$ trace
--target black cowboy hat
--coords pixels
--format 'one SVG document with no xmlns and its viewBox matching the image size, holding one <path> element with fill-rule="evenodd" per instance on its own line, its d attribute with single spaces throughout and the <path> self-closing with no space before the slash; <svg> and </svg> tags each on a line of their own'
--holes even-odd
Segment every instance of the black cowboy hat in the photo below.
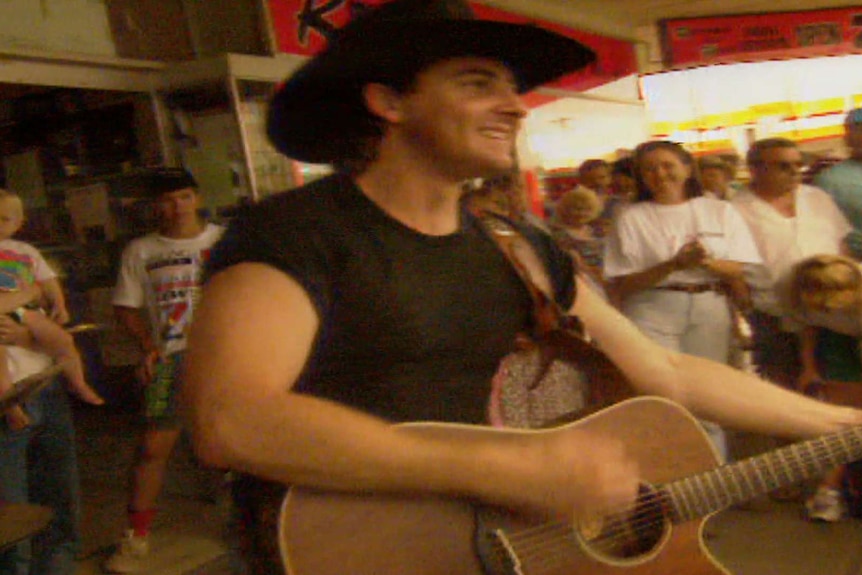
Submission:
<svg viewBox="0 0 862 575">
<path fill-rule="evenodd" d="M 477 20 L 465 0 L 392 0 L 378 8 L 367 10 L 336 32 L 325 49 L 305 64 L 284 83 L 271 102 L 267 130 L 273 145 L 286 156 L 310 163 L 332 163 L 343 159 L 339 140 L 360 130 L 367 113 L 361 98 L 362 86 L 372 81 L 394 85 L 409 78 L 427 65 L 446 58 L 465 56 L 483 57 L 502 62 L 514 73 L 521 93 L 586 66 L 595 60 L 594 52 L 571 38 L 531 25 Z"/>
</svg>

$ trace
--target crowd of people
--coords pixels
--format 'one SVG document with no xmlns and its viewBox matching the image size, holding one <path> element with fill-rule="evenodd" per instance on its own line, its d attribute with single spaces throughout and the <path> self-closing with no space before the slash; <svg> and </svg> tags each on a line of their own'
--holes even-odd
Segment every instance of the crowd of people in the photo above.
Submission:
<svg viewBox="0 0 862 575">
<path fill-rule="evenodd" d="M 201 198 L 194 178 L 184 169 L 160 168 L 148 172 L 141 194 L 153 203 L 158 228 L 146 236 L 130 241 L 123 254 L 113 300 L 117 322 L 133 336 L 141 349 L 141 363 L 136 375 L 143 387 L 143 414 L 146 421 L 129 479 L 128 528 L 113 555 L 103 564 L 106 572 L 125 573 L 139 571 L 149 550 L 148 539 L 169 457 L 181 431 L 178 396 L 185 336 L 199 297 L 206 257 L 224 229 L 201 218 Z M 80 492 L 73 420 L 66 394 L 57 381 L 36 394 L 24 396 L 6 409 L 0 432 L 0 500 L 11 503 L 27 503 L 47 506 L 54 513 L 48 528 L 28 540 L 0 551 L 0 572 L 4 575 L 73 575 L 79 543 Z M 9 369 L 0 373 L 0 394 L 15 396 L 13 382 L 61 373 L 69 391 L 87 404 L 102 405 L 104 401 L 88 382 L 72 335 L 60 325 L 70 320 L 57 274 L 33 246 L 11 238 L 23 223 L 23 208 L 19 197 L 2 189 L 0 193 L 0 270 L 4 293 L 0 294 L 0 340 L 5 346 L 0 354 Z"/>
<path fill-rule="evenodd" d="M 736 181 L 736 166 L 715 157 L 696 158 L 678 143 L 650 140 L 614 162 L 591 158 L 579 167 L 580 184 L 549 200 L 542 215 L 529 209 L 513 149 L 526 110 L 520 94 L 591 63 L 595 54 L 571 38 L 531 26 L 475 20 L 466 3 L 396 0 L 357 16 L 280 88 L 271 104 L 267 133 L 280 152 L 299 161 L 332 164 L 333 175 L 244 209 L 225 229 L 202 220 L 197 183 L 183 170 L 154 170 L 147 192 L 157 208 L 160 229 L 125 248 L 113 302 L 119 322 L 135 336 L 143 353 L 138 377 L 146 385 L 145 428 L 131 474 L 127 531 L 104 570 L 122 574 L 141 570 L 169 455 L 184 424 L 191 433 L 202 464 L 231 472 L 248 574 L 282 573 L 276 511 L 289 485 L 339 491 L 457 496 L 566 521 L 626 508 L 637 498 L 641 472 L 619 439 L 590 429 L 512 436 L 421 434 L 391 424 L 417 420 L 480 425 L 490 423 L 491 383 L 518 340 L 537 337 L 543 308 L 577 320 L 581 333 L 611 362 L 637 394 L 668 397 L 694 413 L 713 445 L 717 464 L 733 458 L 727 428 L 789 439 L 813 437 L 862 423 L 862 411 L 811 398 L 825 380 L 861 381 L 862 277 L 857 259 L 862 251 L 862 109 L 849 112 L 845 125 L 850 159 L 819 173 L 813 186 L 802 182 L 802 153 L 790 139 L 768 138 L 753 142 L 745 159 L 751 181 Z M 0 554 L 0 575 L 69 575 L 77 539 L 77 478 L 72 423 L 64 390 L 55 383 L 28 403 L 7 410 L 0 434 L 0 499 L 44 503 L 56 511 L 51 530 Z M 31 274 L 0 294 L 0 343 L 11 370 L 0 373 L 0 394 L 15 380 L 43 369 L 54 359 L 63 362 L 71 390 L 92 404 L 103 401 L 81 377 L 69 346 L 52 348 L 24 305 L 54 292 L 51 275 L 32 254 L 22 269 Z M 805 505 L 812 518 L 834 522 L 854 512 L 849 490 L 857 472 L 852 466 L 835 468 Z M 491 211 L 506 220 L 504 232 L 521 240 L 539 274 L 491 238 L 484 218 Z M 733 363 L 741 322 L 752 330 L 753 370 Z M 59 300 L 47 297 L 47 315 L 63 321 Z"/>
<path fill-rule="evenodd" d="M 862 157 L 862 111 L 852 109 L 845 117 L 845 140 L 850 157 L 807 178 L 801 150 L 791 139 L 767 138 L 752 143 L 745 160 L 750 178 L 744 182 L 737 180 L 734 165 L 714 155 L 696 159 L 680 145 L 665 141 L 644 142 L 628 158 L 637 188 L 636 197 L 616 197 L 614 189 L 591 188 L 582 184 L 560 195 L 551 224 L 562 247 L 569 250 L 587 275 L 598 280 L 612 302 L 645 334 L 665 347 L 755 371 L 765 379 L 801 393 L 813 393 L 825 381 L 862 381 L 858 324 L 862 310 L 854 282 L 859 273 L 859 214 L 862 180 L 858 171 Z M 847 517 L 853 510 L 849 502 L 860 480 L 842 468 L 833 473 L 805 504 L 811 518 L 832 521 Z M 752 365 L 738 365 L 738 321 L 751 332 Z M 723 431 L 707 420 L 703 423 L 723 458 L 731 456 Z M 607 221 L 597 224 L 603 200 L 615 206 Z M 598 160 L 588 160 L 585 165 L 594 171 Z M 570 207 L 584 205 L 573 218 Z"/>
</svg>

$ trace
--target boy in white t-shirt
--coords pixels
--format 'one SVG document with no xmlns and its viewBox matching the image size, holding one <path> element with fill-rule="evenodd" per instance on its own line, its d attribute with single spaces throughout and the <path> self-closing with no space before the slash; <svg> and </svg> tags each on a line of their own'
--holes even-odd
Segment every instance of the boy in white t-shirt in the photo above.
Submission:
<svg viewBox="0 0 862 575">
<path fill-rule="evenodd" d="M 117 550 L 103 565 L 105 571 L 113 573 L 129 573 L 142 570 L 149 552 L 149 534 L 156 515 L 156 505 L 165 475 L 168 460 L 180 435 L 179 394 L 182 384 L 182 363 L 187 333 L 199 296 L 205 263 L 212 247 L 223 233 L 223 227 L 208 222 L 199 214 L 202 200 L 194 178 L 182 169 L 154 169 L 148 179 L 148 191 L 158 217 L 158 230 L 133 240 L 125 247 L 112 301 L 118 322 L 138 341 L 142 354 L 138 377 L 145 388 L 144 411 L 146 422 L 133 466 L 128 505 L 128 528 Z"/>
<path fill-rule="evenodd" d="M 36 248 L 29 244 L 12 239 L 24 222 L 23 204 L 18 196 L 6 190 L 0 189 L 0 292 L 19 294 L 21 298 L 11 298 L 16 305 L 0 306 L 0 312 L 11 313 L 12 317 L 28 328 L 37 347 L 53 358 L 62 367 L 70 390 L 85 402 L 98 405 L 105 402 L 86 382 L 83 365 L 73 339 L 60 325 L 70 320 L 62 288 L 56 275 Z M 25 428 L 31 421 L 22 407 L 16 406 L 4 412 L 9 426 L 13 430 Z M 0 372 L 0 394 L 9 390 L 13 383 L 8 369 L 1 367 Z M 0 366 L 7 365 L 6 348 L 0 345 Z M 41 304 L 48 316 L 38 309 L 23 306 L 33 301 Z"/>
</svg>

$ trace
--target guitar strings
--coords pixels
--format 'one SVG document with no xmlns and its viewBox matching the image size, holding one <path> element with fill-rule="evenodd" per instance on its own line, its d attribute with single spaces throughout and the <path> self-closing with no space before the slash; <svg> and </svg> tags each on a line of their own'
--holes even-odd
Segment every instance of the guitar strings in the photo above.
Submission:
<svg viewBox="0 0 862 575">
<path fill-rule="evenodd" d="M 588 542 L 599 551 L 616 549 L 621 542 L 633 543 L 637 535 L 647 529 L 655 529 L 669 521 L 665 511 L 667 496 L 675 500 L 673 492 L 680 491 L 686 481 L 698 487 L 706 496 L 708 507 L 713 506 L 707 493 L 717 491 L 710 486 L 705 486 L 703 480 L 716 477 L 722 485 L 728 482 L 738 487 L 739 499 L 731 492 L 727 498 L 720 495 L 715 498 L 722 508 L 736 501 L 742 501 L 759 492 L 764 492 L 785 483 L 771 463 L 781 458 L 785 468 L 791 468 L 789 476 L 793 477 L 792 464 L 784 461 L 783 455 L 792 454 L 794 460 L 803 466 L 802 473 L 815 472 L 842 461 L 841 455 L 852 456 L 851 447 L 859 447 L 862 443 L 855 429 L 852 433 L 841 433 L 785 448 L 769 455 L 753 457 L 731 465 L 719 467 L 704 473 L 672 483 L 662 489 L 639 498 L 638 502 L 616 513 L 608 515 L 599 536 Z M 523 559 L 544 561 L 563 553 L 558 544 L 567 540 L 575 541 L 575 527 L 565 522 L 551 522 L 512 533 L 509 537 L 510 544 L 519 548 Z M 688 508 L 694 509 L 698 514 L 706 514 L 697 503 L 691 506 L 684 494 L 680 494 Z M 744 488 L 733 473 L 738 470 L 743 478 L 755 477 Z M 745 467 L 752 469 L 754 473 L 744 474 Z M 694 488 L 688 487 L 691 494 L 697 495 Z M 758 462 L 766 464 L 765 468 L 757 467 Z"/>
<path fill-rule="evenodd" d="M 522 563 L 529 564 L 531 573 L 541 573 L 537 569 L 556 567 L 571 561 L 576 556 L 571 553 L 579 547 L 573 527 L 565 522 L 556 522 L 513 534 L 509 539 L 513 549 Z M 605 524 L 602 535 L 589 541 L 590 548 L 599 554 L 612 558 L 619 558 L 638 554 L 655 547 L 651 545 L 649 549 L 635 549 L 636 553 L 619 545 L 623 544 L 638 545 L 637 530 L 644 525 L 652 525 L 657 526 L 663 523 L 661 519 L 657 521 L 651 520 L 645 522 L 639 519 L 632 522 L 625 519 L 615 519 Z M 653 543 L 657 543 L 662 539 L 658 536 Z M 633 528 L 627 528 L 633 524 Z"/>
<path fill-rule="evenodd" d="M 575 527 L 563 521 L 547 523 L 515 532 L 508 538 L 520 561 L 530 564 L 530 573 L 537 573 L 536 568 L 556 567 L 572 559 L 571 549 L 578 544 L 575 534 Z M 667 519 L 663 513 L 665 498 L 663 493 L 652 493 L 641 498 L 641 505 L 631 506 L 624 511 L 608 515 L 600 535 L 588 541 L 590 549 L 613 558 L 621 543 L 636 544 L 638 539 L 636 535 L 645 528 L 658 528 L 666 523 Z"/>
<path fill-rule="evenodd" d="M 662 512 L 664 498 L 656 494 L 652 494 L 641 499 L 642 505 L 630 506 L 627 510 L 606 516 L 601 535 L 589 541 L 591 545 L 609 554 L 621 542 L 634 542 L 632 531 L 642 530 L 646 527 L 658 527 L 664 523 Z M 564 521 L 555 521 L 517 531 L 508 537 L 510 544 L 519 549 L 519 557 L 527 560 L 542 557 L 551 550 L 557 548 L 561 542 L 568 541 L 575 543 L 575 527 Z M 658 514 L 659 520 L 655 519 Z"/>
</svg>

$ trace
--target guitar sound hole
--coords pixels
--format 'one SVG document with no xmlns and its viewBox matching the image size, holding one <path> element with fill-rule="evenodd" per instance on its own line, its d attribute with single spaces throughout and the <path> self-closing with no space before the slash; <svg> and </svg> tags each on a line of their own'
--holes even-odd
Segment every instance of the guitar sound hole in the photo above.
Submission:
<svg viewBox="0 0 862 575">
<path fill-rule="evenodd" d="M 617 514 L 607 516 L 595 521 L 581 521 L 575 526 L 576 535 L 585 550 L 608 562 L 625 562 L 642 557 L 657 549 L 668 533 L 669 523 L 665 517 L 663 496 L 648 485 L 641 485 L 637 502 L 633 509 Z"/>
</svg>

